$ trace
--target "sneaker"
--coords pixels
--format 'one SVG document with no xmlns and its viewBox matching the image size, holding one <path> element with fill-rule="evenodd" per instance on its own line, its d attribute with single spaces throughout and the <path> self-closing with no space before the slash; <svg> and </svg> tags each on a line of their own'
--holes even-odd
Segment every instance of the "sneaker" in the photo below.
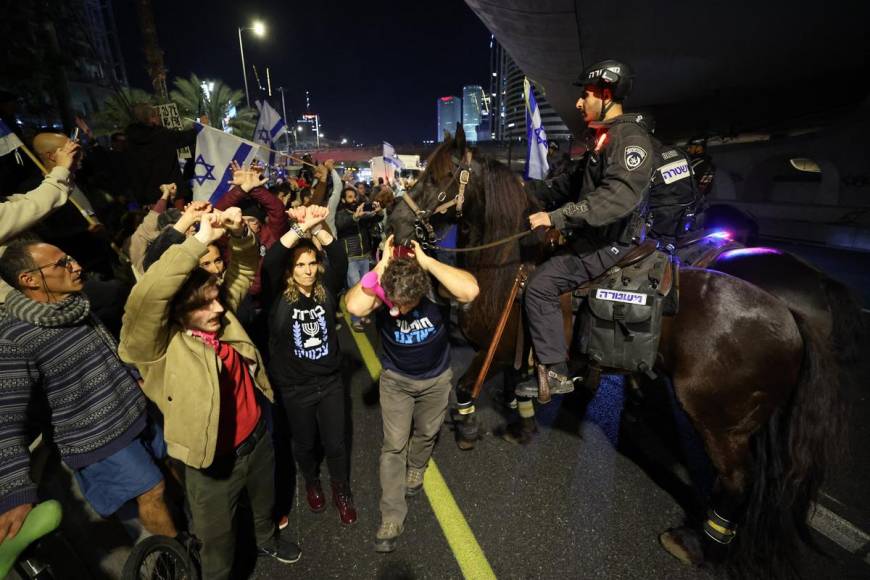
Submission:
<svg viewBox="0 0 870 580">
<path fill-rule="evenodd" d="M 393 522 L 383 522 L 380 526 L 376 534 L 376 538 L 374 544 L 374 550 L 379 553 L 389 553 L 394 551 L 396 547 L 396 541 L 403 531 L 403 525 Z"/>
<path fill-rule="evenodd" d="M 357 513 L 353 502 L 353 498 L 348 482 L 331 481 L 333 502 L 339 513 L 342 525 L 351 525 L 357 521 Z"/>
<path fill-rule="evenodd" d="M 319 513 L 325 510 L 326 506 L 326 501 L 323 492 L 321 484 L 319 479 L 310 482 L 306 482 L 306 494 L 308 505 L 312 512 Z"/>
<path fill-rule="evenodd" d="M 423 487 L 423 483 L 425 468 L 409 468 L 407 469 L 406 480 L 406 490 L 405 494 L 407 498 L 419 494 Z"/>
<path fill-rule="evenodd" d="M 300 548 L 296 544 L 285 539 L 279 535 L 266 546 L 260 546 L 257 550 L 259 556 L 269 556 L 284 564 L 291 564 L 297 562 L 301 557 L 302 553 Z"/>
</svg>

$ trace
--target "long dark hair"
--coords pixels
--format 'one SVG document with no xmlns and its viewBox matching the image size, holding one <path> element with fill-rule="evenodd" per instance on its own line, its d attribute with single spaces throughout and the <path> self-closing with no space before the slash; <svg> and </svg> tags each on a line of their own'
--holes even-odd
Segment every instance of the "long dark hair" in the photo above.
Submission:
<svg viewBox="0 0 870 580">
<path fill-rule="evenodd" d="M 321 304 L 325 302 L 327 293 L 325 288 L 322 283 L 322 278 L 324 271 L 323 260 L 320 252 L 314 243 L 308 239 L 300 239 L 292 249 L 290 259 L 285 276 L 285 288 L 283 294 L 284 298 L 290 303 L 294 303 L 300 299 L 301 292 L 293 277 L 293 273 L 296 262 L 303 253 L 310 252 L 314 254 L 317 262 L 317 269 L 318 271 L 312 293 L 312 297 L 314 301 Z"/>
</svg>

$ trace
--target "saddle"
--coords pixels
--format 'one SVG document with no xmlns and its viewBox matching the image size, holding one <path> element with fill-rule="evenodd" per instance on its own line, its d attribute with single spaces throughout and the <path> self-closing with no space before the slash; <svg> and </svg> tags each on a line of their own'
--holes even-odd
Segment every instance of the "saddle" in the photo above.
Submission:
<svg viewBox="0 0 870 580">
<path fill-rule="evenodd" d="M 600 276 L 578 287 L 572 295 L 577 298 L 585 298 L 585 306 L 580 312 L 580 351 L 587 355 L 593 371 L 590 377 L 596 383 L 601 369 L 632 373 L 641 372 L 652 378 L 656 376 L 653 370 L 657 354 L 663 316 L 676 314 L 678 307 L 678 267 L 667 253 L 657 250 L 655 240 L 648 240 L 631 251 L 618 263 Z"/>
<path fill-rule="evenodd" d="M 721 237 L 708 230 L 701 230 L 682 238 L 675 244 L 668 244 L 664 247 L 678 259 L 682 265 L 702 268 L 706 268 L 717 259 L 720 254 L 730 250 L 744 247 L 739 243 L 731 240 L 727 237 Z"/>
</svg>

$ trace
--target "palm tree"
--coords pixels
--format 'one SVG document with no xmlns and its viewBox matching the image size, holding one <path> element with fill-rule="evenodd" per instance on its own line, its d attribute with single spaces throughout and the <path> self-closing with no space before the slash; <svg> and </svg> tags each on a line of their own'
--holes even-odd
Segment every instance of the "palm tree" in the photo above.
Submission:
<svg viewBox="0 0 870 580">
<path fill-rule="evenodd" d="M 104 102 L 102 110 L 94 114 L 94 132 L 96 136 L 107 135 L 122 130 L 128 125 L 134 122 L 133 113 L 133 107 L 138 104 L 147 103 L 153 103 L 154 99 L 151 95 L 143 90 L 134 88 L 121 88 L 119 92 L 113 94 Z"/>
<path fill-rule="evenodd" d="M 198 118 L 203 115 L 207 116 L 211 125 L 223 129 L 228 127 L 236 134 L 244 138 L 250 138 L 255 127 L 257 114 L 255 110 L 248 108 L 238 108 L 245 94 L 240 90 L 234 90 L 219 80 L 207 83 L 208 90 L 203 89 L 203 81 L 193 73 L 189 79 L 177 78 L 173 81 L 174 88 L 170 93 L 170 100 L 177 104 L 180 113 L 186 126 L 191 122 L 187 120 Z M 230 113 L 235 109 L 235 116 L 230 118 Z"/>
</svg>

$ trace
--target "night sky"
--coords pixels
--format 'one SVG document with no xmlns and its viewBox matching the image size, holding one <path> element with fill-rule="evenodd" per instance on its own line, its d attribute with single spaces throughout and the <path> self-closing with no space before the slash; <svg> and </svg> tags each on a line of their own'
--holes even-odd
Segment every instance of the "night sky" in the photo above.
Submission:
<svg viewBox="0 0 870 580">
<path fill-rule="evenodd" d="M 280 103 L 275 87 L 285 86 L 288 117 L 295 119 L 304 110 L 304 90 L 310 90 L 312 111 L 320 114 L 327 138 L 344 137 L 371 144 L 386 140 L 395 144 L 417 142 L 435 137 L 435 99 L 443 95 L 460 95 L 463 84 L 479 84 L 487 88 L 489 74 L 489 32 L 462 0 L 416 3 L 374 1 L 353 3 L 332 1 L 294 2 L 238 1 L 186 2 L 153 0 L 156 26 L 168 73 L 169 86 L 176 76 L 188 77 L 192 72 L 205 79 L 220 79 L 234 88 L 243 89 L 237 27 L 248 26 L 257 18 L 265 22 L 269 31 L 263 40 L 243 31 L 248 78 L 252 101 L 257 93 L 250 66 L 255 64 L 265 86 L 265 66 L 271 69 L 273 93 Z M 145 69 L 140 32 L 133 0 L 113 1 L 130 85 L 150 90 L 151 85 Z"/>
</svg>

